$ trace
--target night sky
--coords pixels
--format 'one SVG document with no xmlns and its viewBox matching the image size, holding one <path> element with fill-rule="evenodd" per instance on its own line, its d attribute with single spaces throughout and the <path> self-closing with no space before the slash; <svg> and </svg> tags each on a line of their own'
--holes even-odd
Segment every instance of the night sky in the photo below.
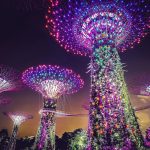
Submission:
<svg viewBox="0 0 150 150">
<path fill-rule="evenodd" d="M 14 68 L 20 72 L 24 71 L 26 69 L 31 66 L 35 66 L 41 64 L 54 64 L 64 67 L 72 69 L 81 75 L 85 82 L 85 86 L 77 93 L 73 95 L 68 96 L 66 102 L 66 106 L 64 110 L 70 113 L 88 113 L 82 108 L 82 104 L 87 103 L 89 96 L 89 85 L 90 81 L 89 74 L 87 74 L 87 68 L 89 61 L 89 57 L 83 57 L 69 53 L 68 53 L 55 42 L 55 40 L 49 37 L 48 32 L 45 28 L 45 22 L 44 18 L 45 12 L 41 10 L 24 11 L 16 10 L 1 6 L 0 11 L 0 64 L 4 64 Z M 20 111 L 27 112 L 33 115 L 34 119 L 26 122 L 21 126 L 19 132 L 19 136 L 28 136 L 35 135 L 36 133 L 40 117 L 38 112 L 42 105 L 42 99 L 41 95 L 33 91 L 28 88 L 25 88 L 20 91 L 13 93 L 15 92 L 4 93 L 12 98 L 12 103 L 5 107 L 0 106 L 0 129 L 4 128 L 8 128 L 10 133 L 12 126 L 12 121 L 1 113 L 5 111 Z M 150 41 L 148 36 L 142 40 L 141 44 L 137 45 L 134 49 L 130 49 L 124 53 L 120 53 L 121 59 L 126 66 L 124 69 L 126 69 L 125 76 L 129 78 L 134 74 L 141 74 L 143 71 L 150 75 Z M 56 132 L 59 136 L 66 131 L 72 131 L 77 128 L 87 128 L 87 117 L 70 117 L 68 118 L 58 118 L 56 124 L 57 122 Z M 150 109 L 148 109 L 137 113 L 141 127 L 143 131 L 150 125 Z M 134 106 L 147 105 L 150 101 L 149 97 L 138 96 L 132 95 L 132 102 Z"/>
</svg>

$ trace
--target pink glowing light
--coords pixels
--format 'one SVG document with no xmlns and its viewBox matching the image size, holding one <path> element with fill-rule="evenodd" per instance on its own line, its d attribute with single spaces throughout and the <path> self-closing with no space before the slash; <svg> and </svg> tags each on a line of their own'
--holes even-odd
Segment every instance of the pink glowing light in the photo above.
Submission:
<svg viewBox="0 0 150 150">
<path fill-rule="evenodd" d="M 9 113 L 4 113 L 5 115 L 10 117 L 14 123 L 15 125 L 19 125 L 28 120 L 29 119 L 33 119 L 33 116 L 31 115 L 29 115 L 25 113 L 21 113 L 17 112 L 13 113 L 14 112 L 7 112 Z"/>
<path fill-rule="evenodd" d="M 84 83 L 80 76 L 72 71 L 72 70 L 59 67 L 60 66 L 44 65 L 40 65 L 36 67 L 32 67 L 23 72 L 22 79 L 22 80 L 26 85 L 30 87 L 34 90 L 42 94 L 44 98 L 57 99 L 64 94 L 69 94 L 77 92 L 79 89 L 83 87 Z"/>
<path fill-rule="evenodd" d="M 46 80 L 41 82 L 41 86 L 39 90 L 42 94 L 43 92 L 44 97 L 50 98 L 53 99 L 57 99 L 62 95 L 64 94 L 67 89 L 65 88 L 68 88 L 64 86 L 66 85 L 62 84 L 64 83 L 56 80 Z"/>
<path fill-rule="evenodd" d="M 53 1 L 53 0 L 49 2 L 48 12 L 45 18 L 46 18 L 47 22 L 46 27 L 49 31 L 50 36 L 53 36 L 60 45 L 60 46 L 65 48 L 67 52 L 69 51 L 79 55 L 86 56 L 90 55 L 94 44 L 100 40 L 106 38 L 112 40 L 116 45 L 119 51 L 124 51 L 128 48 L 133 48 L 135 44 L 139 44 L 143 38 L 147 35 L 147 30 L 149 27 L 149 16 L 144 14 L 149 14 L 148 3 L 144 0 L 134 2 L 130 1 L 116 0 L 111 1 L 109 0 L 90 0 L 88 1 L 76 0 L 73 2 L 69 0 L 65 1 L 59 1 L 61 0 Z"/>
</svg>

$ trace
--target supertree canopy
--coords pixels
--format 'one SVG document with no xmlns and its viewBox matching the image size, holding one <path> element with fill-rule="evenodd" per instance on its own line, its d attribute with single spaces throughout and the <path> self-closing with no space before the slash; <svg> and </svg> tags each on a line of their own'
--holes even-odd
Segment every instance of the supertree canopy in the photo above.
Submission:
<svg viewBox="0 0 150 150">
<path fill-rule="evenodd" d="M 23 82 L 30 87 L 36 91 L 40 93 L 41 93 L 44 98 L 43 110 L 41 112 L 41 121 L 37 137 L 34 148 L 37 149 L 41 150 L 45 149 L 49 150 L 50 149 L 55 149 L 55 115 L 57 104 L 57 100 L 63 95 L 74 93 L 78 91 L 79 89 L 83 87 L 84 83 L 80 76 L 75 73 L 71 70 L 62 68 L 58 66 L 46 65 L 40 65 L 37 67 L 32 67 L 28 69 L 23 73 L 22 78 Z"/>
<path fill-rule="evenodd" d="M 57 99 L 62 95 L 65 94 L 69 94 L 77 92 L 80 88 L 82 88 L 84 83 L 82 79 L 81 80 L 80 75 L 75 74 L 72 70 L 66 69 L 64 69 L 58 66 L 46 65 L 40 65 L 37 67 L 32 67 L 26 70 L 23 74 L 22 78 L 23 82 L 34 90 L 42 94 L 44 98 Z"/>
<path fill-rule="evenodd" d="M 29 115 L 25 113 L 16 112 L 12 113 L 14 112 L 7 112 L 9 113 L 5 113 L 3 114 L 11 118 L 14 124 L 13 131 L 12 130 L 12 135 L 9 142 L 8 147 L 7 149 L 11 150 L 15 150 L 16 143 L 16 139 L 19 127 L 21 124 L 29 119 L 31 119 L 34 117 L 31 115 Z"/>
<path fill-rule="evenodd" d="M 7 91 L 9 91 L 16 90 L 19 86 L 19 77 L 15 71 L 11 68 L 3 65 L 0 65 L 0 93 Z"/>
<path fill-rule="evenodd" d="M 132 1 L 116 0 L 65 0 L 67 1 L 59 0 L 55 0 L 53 1 L 49 1 L 49 8 L 46 17 L 47 23 L 45 27 L 49 29 L 50 35 L 54 37 L 58 42 L 63 47 L 67 50 L 80 55 L 89 56 L 91 59 L 90 65 L 91 79 L 91 94 L 89 114 L 88 144 L 88 149 L 94 150 L 117 149 L 136 149 L 140 150 L 144 149 L 143 138 L 133 109 L 130 103 L 130 99 L 128 95 L 126 84 L 124 80 L 124 74 L 118 51 L 125 51 L 128 47 L 133 47 L 135 43 L 140 43 L 142 37 L 146 35 L 146 31 L 149 27 L 148 5 L 145 0 Z"/>
<path fill-rule="evenodd" d="M 108 38 L 110 43 L 114 43 L 119 51 L 124 51 L 129 47 L 133 47 L 135 43 L 140 43 L 141 39 L 147 34 L 145 30 L 149 28 L 149 21 L 148 14 L 150 10 L 148 8 L 147 0 L 139 0 L 135 2 L 131 1 L 132 0 L 126 1 L 120 0 L 83 0 L 85 1 L 77 0 L 72 0 L 74 1 L 69 0 L 65 1 L 57 0 L 52 0 L 53 2 L 50 1 L 51 5 L 48 11 L 48 15 L 46 15 L 47 23 L 46 28 L 48 28 L 50 32 L 50 35 L 54 36 L 59 43 L 68 51 L 70 51 L 76 54 L 85 55 L 91 56 L 91 52 L 93 52 L 93 44 L 99 43 L 99 44 L 104 42 L 108 43 Z"/>
</svg>

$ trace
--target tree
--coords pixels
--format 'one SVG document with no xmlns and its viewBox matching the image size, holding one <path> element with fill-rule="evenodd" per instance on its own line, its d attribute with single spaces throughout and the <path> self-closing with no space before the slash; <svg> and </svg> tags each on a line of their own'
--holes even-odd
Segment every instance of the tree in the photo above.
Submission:
<svg viewBox="0 0 150 150">
<path fill-rule="evenodd" d="M 7 146 L 9 142 L 8 132 L 7 129 L 2 129 L 0 132 L 0 150 L 2 150 L 6 149 Z"/>
<path fill-rule="evenodd" d="M 72 137 L 69 141 L 69 146 L 70 150 L 85 150 L 87 146 L 87 132 L 85 130 L 81 129 L 77 129 L 72 133 Z"/>
</svg>

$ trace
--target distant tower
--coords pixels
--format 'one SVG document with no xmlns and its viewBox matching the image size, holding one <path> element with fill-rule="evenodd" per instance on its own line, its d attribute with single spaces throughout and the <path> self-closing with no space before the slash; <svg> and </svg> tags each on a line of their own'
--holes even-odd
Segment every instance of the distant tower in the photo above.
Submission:
<svg viewBox="0 0 150 150">
<path fill-rule="evenodd" d="M 0 93 L 7 91 L 9 91 L 16 90 L 19 86 L 20 85 L 19 82 L 19 77 L 17 73 L 11 68 L 3 65 L 0 65 Z"/>
<path fill-rule="evenodd" d="M 122 64 L 118 52 L 123 52 L 129 48 L 133 48 L 136 43 L 140 43 L 141 39 L 147 34 L 147 30 L 150 26 L 149 17 L 149 7 L 147 0 L 135 0 L 137 1 L 129 0 L 49 0 L 49 8 L 46 17 L 47 22 L 46 27 L 49 31 L 50 36 L 53 36 L 61 46 L 68 51 L 72 52 L 72 53 L 84 56 L 89 56 L 91 60 L 90 65 L 91 89 L 90 98 L 89 121 L 88 144 L 88 149 L 93 150 L 115 149 L 119 150 L 126 149 L 132 149 L 143 150 L 144 148 L 143 143 L 143 138 L 132 106 L 131 106 L 127 88 L 124 79 L 124 73 Z"/>
<path fill-rule="evenodd" d="M 21 124 L 29 119 L 32 119 L 33 117 L 33 116 L 25 114 L 26 113 L 17 113 L 19 112 L 15 113 L 10 112 L 6 113 L 3 114 L 11 118 L 14 124 L 14 125 L 11 138 L 10 139 L 8 147 L 8 150 L 15 150 L 16 143 L 16 139 L 19 127 Z"/>
<path fill-rule="evenodd" d="M 39 127 L 37 136 L 35 144 L 35 149 L 42 150 L 54 150 L 55 148 L 55 113 L 57 105 L 57 102 L 62 95 L 69 94 L 77 92 L 80 88 L 82 88 L 84 83 L 80 76 L 80 75 L 75 74 L 72 70 L 66 69 L 64 69 L 58 66 L 45 65 L 41 65 L 37 67 L 32 67 L 26 70 L 23 74 L 22 79 L 25 84 L 30 87 L 34 90 L 42 94 L 43 98 L 44 98 L 42 114 L 41 115 L 41 122 Z"/>
</svg>

